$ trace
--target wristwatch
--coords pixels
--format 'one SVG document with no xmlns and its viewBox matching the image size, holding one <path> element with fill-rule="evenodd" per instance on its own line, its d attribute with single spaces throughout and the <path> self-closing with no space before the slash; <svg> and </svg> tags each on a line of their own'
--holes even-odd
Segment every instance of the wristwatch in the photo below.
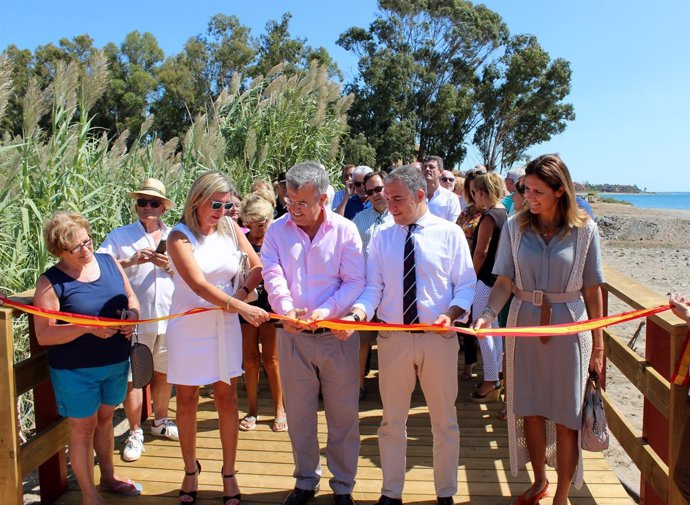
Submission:
<svg viewBox="0 0 690 505">
<path fill-rule="evenodd" d="M 355 321 L 356 322 L 360 322 L 361 320 L 360 316 L 357 314 L 353 312 L 349 312 L 347 315 L 347 316 L 351 316 Z"/>
</svg>

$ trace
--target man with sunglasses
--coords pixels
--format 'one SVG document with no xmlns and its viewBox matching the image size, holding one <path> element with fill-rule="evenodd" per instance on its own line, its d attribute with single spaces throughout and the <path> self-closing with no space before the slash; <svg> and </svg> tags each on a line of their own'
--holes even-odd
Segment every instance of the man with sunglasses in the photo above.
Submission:
<svg viewBox="0 0 690 505">
<path fill-rule="evenodd" d="M 444 170 L 442 157 L 434 156 L 428 156 L 424 161 L 422 165 L 422 174 L 427 185 L 427 204 L 430 212 L 435 215 L 453 223 L 455 223 L 461 211 L 460 203 L 456 195 L 441 185 L 440 180 L 441 174 Z"/>
<path fill-rule="evenodd" d="M 169 314 L 173 287 L 172 276 L 165 247 L 169 229 L 162 220 L 163 213 L 176 206 L 165 194 L 165 186 L 157 179 L 149 178 L 135 191 L 127 193 L 134 201 L 137 220 L 130 224 L 113 230 L 107 237 L 97 252 L 111 254 L 123 268 L 141 305 L 140 318 L 154 318 Z M 154 359 L 154 374 L 151 386 L 154 408 L 154 419 L 150 429 L 152 435 L 178 440 L 178 429 L 174 422 L 168 418 L 168 409 L 172 387 L 167 381 L 167 349 L 165 335 L 168 322 L 163 321 L 156 323 L 139 324 L 138 329 L 138 340 L 150 348 Z M 126 461 L 136 461 L 144 450 L 141 418 L 143 399 L 142 390 L 132 388 L 131 371 L 124 406 L 130 427 L 130 433 L 121 457 Z"/>
<path fill-rule="evenodd" d="M 349 196 L 342 201 L 335 211 L 335 212 L 351 220 L 353 219 L 355 215 L 365 209 L 370 207 L 364 187 L 364 177 L 374 170 L 367 166 L 362 165 L 354 168 L 352 175 L 352 184 Z"/>
<path fill-rule="evenodd" d="M 371 207 L 360 212 L 353 219 L 362 239 L 362 244 L 365 261 L 367 257 L 369 244 L 371 237 L 382 225 L 393 221 L 392 217 L 388 211 L 383 193 L 384 185 L 383 180 L 386 174 L 382 172 L 371 172 L 364 177 L 364 183 L 365 191 Z M 359 401 L 363 400 L 368 392 L 365 383 L 365 378 L 367 371 L 367 363 L 371 346 L 378 335 L 378 331 L 359 331 L 360 343 L 359 352 L 360 378 Z"/>
<path fill-rule="evenodd" d="M 296 164 L 287 173 L 287 215 L 275 221 L 267 230 L 261 250 L 264 283 L 271 307 L 279 314 L 295 318 L 292 322 L 285 321 L 277 331 L 280 372 L 287 417 L 290 421 L 289 433 L 295 464 L 295 487 L 286 499 L 283 505 L 303 505 L 313 498 L 318 489 L 322 473 L 317 428 L 317 412 L 321 390 L 328 429 L 326 453 L 335 505 L 353 505 L 352 491 L 354 486 L 359 452 L 358 385 L 358 338 L 338 339 L 331 330 L 317 327 L 310 323 L 325 319 L 344 317 L 365 286 L 365 266 L 359 234 L 354 223 L 326 208 L 328 176 L 321 163 L 310 161 Z"/>
</svg>

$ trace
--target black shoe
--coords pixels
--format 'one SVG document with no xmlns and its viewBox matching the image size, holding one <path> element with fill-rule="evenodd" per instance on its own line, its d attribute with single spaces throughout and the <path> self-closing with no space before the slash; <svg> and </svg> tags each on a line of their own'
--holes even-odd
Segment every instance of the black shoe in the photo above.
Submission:
<svg viewBox="0 0 690 505">
<path fill-rule="evenodd" d="M 454 505 L 454 502 L 453 497 L 437 497 L 437 505 Z"/>
<path fill-rule="evenodd" d="M 295 487 L 291 493 L 288 496 L 283 503 L 283 505 L 304 505 L 313 498 L 318 490 L 318 486 L 314 489 L 310 490 L 306 490 Z"/>
<path fill-rule="evenodd" d="M 334 493 L 333 498 L 334 505 L 355 505 L 355 502 L 351 494 L 335 494 Z"/>
<path fill-rule="evenodd" d="M 384 495 L 381 495 L 379 499 L 376 504 L 377 505 L 402 505 L 402 500 L 400 499 L 391 498 Z"/>
</svg>

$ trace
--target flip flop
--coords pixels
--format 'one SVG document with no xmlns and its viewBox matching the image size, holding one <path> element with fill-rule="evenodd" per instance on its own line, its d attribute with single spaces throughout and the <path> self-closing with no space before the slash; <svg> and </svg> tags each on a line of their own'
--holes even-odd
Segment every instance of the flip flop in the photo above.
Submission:
<svg viewBox="0 0 690 505">
<path fill-rule="evenodd" d="M 255 429 L 257 421 L 257 416 L 250 416 L 248 415 L 243 417 L 239 424 L 239 429 L 243 431 L 251 431 Z"/>
<path fill-rule="evenodd" d="M 279 418 L 275 418 L 271 429 L 275 432 L 287 432 L 288 430 L 287 418 L 286 417 L 283 417 Z M 279 427 L 279 425 L 283 425 L 283 428 Z"/>
<path fill-rule="evenodd" d="M 101 482 L 100 485 L 101 490 L 105 492 L 116 494 L 123 496 L 139 496 L 141 493 L 143 488 L 141 484 L 135 482 L 129 479 L 119 482 L 116 486 L 112 487 Z"/>
</svg>

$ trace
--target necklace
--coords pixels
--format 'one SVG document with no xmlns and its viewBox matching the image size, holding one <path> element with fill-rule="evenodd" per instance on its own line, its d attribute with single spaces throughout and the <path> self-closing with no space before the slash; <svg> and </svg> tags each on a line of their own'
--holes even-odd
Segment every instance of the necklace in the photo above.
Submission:
<svg viewBox="0 0 690 505">
<path fill-rule="evenodd" d="M 540 222 L 538 231 L 542 236 L 546 237 L 552 235 L 556 232 L 559 227 L 558 220 L 552 222 L 547 225 Z"/>
</svg>

